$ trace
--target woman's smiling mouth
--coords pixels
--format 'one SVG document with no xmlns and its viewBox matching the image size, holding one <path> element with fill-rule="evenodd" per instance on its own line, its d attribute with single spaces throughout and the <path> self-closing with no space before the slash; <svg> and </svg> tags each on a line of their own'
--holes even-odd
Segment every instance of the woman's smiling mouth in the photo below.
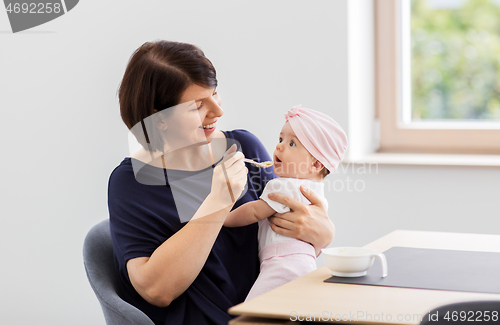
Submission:
<svg viewBox="0 0 500 325">
<path fill-rule="evenodd" d="M 210 129 L 214 127 L 215 127 L 216 123 L 215 121 L 214 123 L 207 125 L 201 127 L 204 129 Z"/>
<path fill-rule="evenodd" d="M 203 129 L 205 133 L 210 133 L 214 131 L 215 129 L 215 125 L 216 127 L 217 120 L 213 122 L 213 123 L 205 125 L 200 126 L 199 128 Z"/>
</svg>

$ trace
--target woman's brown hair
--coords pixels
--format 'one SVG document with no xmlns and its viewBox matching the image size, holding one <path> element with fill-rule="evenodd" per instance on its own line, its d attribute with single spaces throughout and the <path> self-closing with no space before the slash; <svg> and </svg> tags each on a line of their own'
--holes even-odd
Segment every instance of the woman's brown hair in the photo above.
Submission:
<svg viewBox="0 0 500 325">
<path fill-rule="evenodd" d="M 204 54 L 202 50 L 191 44 L 161 40 L 153 42 L 146 42 L 134 52 L 130 59 L 118 91 L 121 118 L 130 130 L 138 123 L 142 123 L 142 129 L 145 135 L 139 135 L 132 131 L 145 150 L 163 150 L 162 140 L 145 132 L 144 120 L 155 113 L 155 111 L 161 111 L 178 104 L 183 93 L 190 85 L 194 84 L 207 88 L 213 88 L 217 87 L 216 71 L 210 60 Z"/>
</svg>

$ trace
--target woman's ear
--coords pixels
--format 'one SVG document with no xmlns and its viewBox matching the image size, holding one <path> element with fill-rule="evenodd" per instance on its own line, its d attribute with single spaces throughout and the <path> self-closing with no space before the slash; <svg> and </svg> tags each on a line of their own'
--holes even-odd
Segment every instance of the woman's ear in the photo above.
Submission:
<svg viewBox="0 0 500 325">
<path fill-rule="evenodd" d="M 157 112 L 156 114 L 155 112 L 155 124 L 158 129 L 162 131 L 164 131 L 166 130 L 168 126 L 166 120 L 166 119 L 162 114 Z"/>
<path fill-rule="evenodd" d="M 167 128 L 168 127 L 166 122 L 163 120 L 162 120 L 157 124 L 157 128 L 160 130 L 165 131 Z"/>
</svg>

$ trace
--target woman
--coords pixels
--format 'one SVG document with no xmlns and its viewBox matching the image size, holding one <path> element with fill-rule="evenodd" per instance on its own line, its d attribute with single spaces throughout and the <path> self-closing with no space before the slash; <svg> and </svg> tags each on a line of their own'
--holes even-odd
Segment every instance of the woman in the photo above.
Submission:
<svg viewBox="0 0 500 325">
<path fill-rule="evenodd" d="M 233 209 L 247 202 L 258 199 L 267 181 L 275 177 L 274 172 L 249 165 L 245 168 L 244 157 L 266 162 L 270 159 L 261 142 L 249 132 L 241 130 L 219 132 L 216 127 L 217 120 L 223 115 L 220 98 L 216 91 L 217 83 L 215 68 L 199 48 L 189 44 L 161 41 L 144 44 L 132 55 L 119 90 L 120 107 L 122 119 L 144 148 L 123 161 L 110 175 L 108 198 L 115 261 L 122 288 L 122 297 L 145 312 L 156 324 L 226 324 L 231 318 L 227 313 L 228 308 L 244 300 L 259 272 L 256 224 L 237 228 L 227 228 L 222 226 L 226 216 Z M 289 206 L 294 211 L 269 217 L 274 232 L 311 243 L 318 252 L 333 240 L 334 228 L 318 198 L 306 189 L 301 190 L 313 205 L 306 205 L 277 193 L 272 199 Z"/>
</svg>

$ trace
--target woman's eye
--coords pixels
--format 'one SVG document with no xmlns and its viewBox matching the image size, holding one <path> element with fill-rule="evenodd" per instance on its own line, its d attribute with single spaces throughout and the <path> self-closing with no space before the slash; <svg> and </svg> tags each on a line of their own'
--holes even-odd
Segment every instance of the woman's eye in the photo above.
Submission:
<svg viewBox="0 0 500 325">
<path fill-rule="evenodd" d="M 203 100 L 197 108 L 198 110 L 202 108 L 204 105 L 204 103 Z"/>
<path fill-rule="evenodd" d="M 219 92 L 215 91 L 212 96 L 216 96 L 218 93 Z"/>
<path fill-rule="evenodd" d="M 290 142 L 290 146 L 293 147 L 295 146 L 295 144 L 293 140 L 291 141 Z"/>
</svg>

